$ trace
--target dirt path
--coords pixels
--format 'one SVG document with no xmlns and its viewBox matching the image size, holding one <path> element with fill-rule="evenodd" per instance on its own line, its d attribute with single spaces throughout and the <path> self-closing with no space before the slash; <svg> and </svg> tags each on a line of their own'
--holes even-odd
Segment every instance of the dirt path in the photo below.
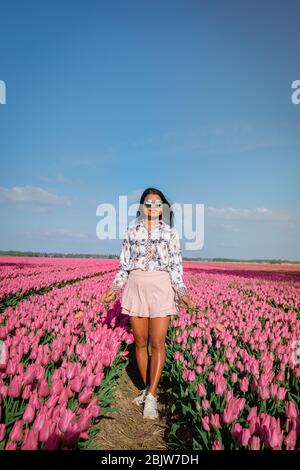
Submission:
<svg viewBox="0 0 300 470">
<path fill-rule="evenodd" d="M 158 387 L 157 392 L 157 397 L 158 401 L 157 405 L 159 417 L 153 420 L 143 418 L 143 405 L 139 406 L 132 403 L 133 398 L 137 396 L 144 387 L 139 374 L 135 358 L 134 347 L 134 343 L 128 346 L 129 356 L 129 363 L 117 382 L 117 387 L 114 400 L 111 404 L 112 408 L 118 408 L 118 410 L 104 415 L 98 425 L 100 429 L 98 434 L 93 443 L 93 449 L 114 450 L 137 450 L 141 449 L 148 450 L 157 450 L 168 449 L 165 439 L 167 435 L 168 421 L 169 399 L 164 393 L 161 383 Z"/>
<path fill-rule="evenodd" d="M 160 383 L 157 392 L 159 418 L 152 420 L 143 418 L 142 414 L 143 410 L 143 406 L 139 406 L 132 403 L 132 399 L 139 394 L 143 387 L 138 371 L 134 351 L 134 344 L 130 344 L 128 349 L 129 351 L 129 362 L 119 379 L 118 382 L 114 400 L 111 404 L 112 408 L 118 408 L 117 412 L 115 411 L 104 416 L 99 423 L 100 430 L 93 444 L 93 449 L 114 450 L 159 450 L 168 449 L 165 438 L 167 436 L 169 399 L 165 396 Z"/>
</svg>

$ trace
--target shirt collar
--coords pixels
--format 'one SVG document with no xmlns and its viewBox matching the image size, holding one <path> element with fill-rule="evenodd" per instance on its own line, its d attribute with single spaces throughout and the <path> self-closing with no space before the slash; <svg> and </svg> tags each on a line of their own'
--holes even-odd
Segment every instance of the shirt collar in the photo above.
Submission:
<svg viewBox="0 0 300 470">
<path fill-rule="evenodd" d="M 163 224 L 163 220 L 162 219 L 158 221 L 160 222 L 155 223 L 152 227 L 152 229 L 158 226 L 162 226 Z M 147 227 L 144 219 L 141 219 L 141 221 L 145 228 L 148 230 L 148 228 Z"/>
</svg>

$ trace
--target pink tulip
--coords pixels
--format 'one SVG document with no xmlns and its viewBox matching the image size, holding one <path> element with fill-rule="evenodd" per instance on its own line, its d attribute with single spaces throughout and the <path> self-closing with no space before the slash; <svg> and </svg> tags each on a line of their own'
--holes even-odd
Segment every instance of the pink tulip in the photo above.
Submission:
<svg viewBox="0 0 300 470">
<path fill-rule="evenodd" d="M 231 378 L 231 383 L 234 384 L 238 381 L 238 377 L 237 373 L 232 373 Z"/>
<path fill-rule="evenodd" d="M 269 444 L 272 448 L 276 449 L 280 449 L 281 447 L 283 437 L 282 432 L 283 431 L 280 431 L 276 428 L 274 428 L 274 429 L 270 431 L 269 440 Z"/>
<path fill-rule="evenodd" d="M 6 433 L 6 429 L 5 424 L 0 424 L 0 443 L 4 438 Z"/>
<path fill-rule="evenodd" d="M 250 439 L 251 438 L 251 434 L 249 429 L 247 428 L 243 428 L 241 432 L 241 442 L 244 447 L 247 447 Z"/>
<path fill-rule="evenodd" d="M 250 449 L 253 450 L 259 450 L 260 448 L 260 438 L 257 436 L 252 436 L 250 439 L 249 446 L 250 444 Z"/>
<path fill-rule="evenodd" d="M 28 400 L 30 398 L 31 392 L 31 385 L 26 385 L 23 390 L 22 395 L 22 399 L 24 400 Z"/>
<path fill-rule="evenodd" d="M 30 423 L 34 420 L 35 414 L 35 410 L 34 406 L 29 403 L 28 404 L 25 409 L 23 416 L 23 421 Z"/>
<path fill-rule="evenodd" d="M 6 398 L 7 396 L 7 394 L 8 390 L 6 385 L 5 384 L 1 384 L 3 385 L 0 385 L 0 397 Z"/>
<path fill-rule="evenodd" d="M 217 428 L 218 429 L 222 428 L 221 427 L 220 418 L 219 414 L 211 414 L 211 418 L 210 421 L 212 426 Z"/>
<path fill-rule="evenodd" d="M 37 433 L 33 430 L 29 429 L 26 429 L 25 434 L 24 440 L 21 447 L 21 450 L 37 450 L 38 448 L 38 437 Z"/>
<path fill-rule="evenodd" d="M 240 382 L 240 389 L 242 392 L 246 392 L 248 391 L 249 383 L 249 379 L 246 377 L 244 377 Z"/>
<path fill-rule="evenodd" d="M 273 383 L 270 386 L 270 394 L 273 398 L 274 397 L 277 395 L 278 388 L 278 385 Z"/>
<path fill-rule="evenodd" d="M 62 416 L 58 423 L 58 428 L 62 433 L 66 432 L 67 429 L 71 427 L 73 421 L 75 416 L 71 409 L 65 409 L 63 412 Z"/>
<path fill-rule="evenodd" d="M 41 403 L 36 392 L 35 392 L 33 393 L 32 393 L 29 399 L 29 403 L 36 409 L 39 410 L 41 407 Z"/>
<path fill-rule="evenodd" d="M 32 429 L 38 432 L 40 432 L 44 426 L 45 421 L 46 417 L 45 412 L 41 412 L 41 410 L 37 415 L 36 420 L 35 418 L 34 422 L 32 426 Z"/>
<path fill-rule="evenodd" d="M 221 395 L 226 391 L 227 383 L 225 379 L 221 376 L 222 377 L 218 377 L 216 381 L 216 387 L 215 391 L 217 395 Z"/>
<path fill-rule="evenodd" d="M 89 389 L 85 388 L 87 389 L 83 389 L 83 391 L 79 394 L 78 399 L 80 403 L 84 404 L 89 402 L 93 393 L 93 389 Z"/>
<path fill-rule="evenodd" d="M 281 369 L 278 373 L 276 377 L 276 380 L 279 382 L 284 382 L 285 376 L 285 370 L 283 369 Z"/>
<path fill-rule="evenodd" d="M 93 386 L 96 387 L 101 385 L 104 375 L 104 373 L 102 370 L 101 373 L 99 373 L 96 371 L 95 370 L 96 374 L 94 378 Z"/>
<path fill-rule="evenodd" d="M 222 450 L 223 450 L 223 447 L 219 440 L 215 440 L 212 445 L 212 450 L 217 450 L 215 451 Z"/>
<path fill-rule="evenodd" d="M 257 417 L 257 406 L 253 407 L 252 407 L 248 415 L 247 420 L 247 421 L 251 421 L 250 420 Z"/>
<path fill-rule="evenodd" d="M 243 429 L 240 423 L 235 423 L 232 428 L 231 433 L 233 439 L 237 441 L 240 441 L 240 437 Z"/>
<path fill-rule="evenodd" d="M 6 373 L 10 375 L 15 375 L 17 371 L 18 361 L 16 359 L 12 358 L 7 361 L 6 369 Z"/>
<path fill-rule="evenodd" d="M 291 419 L 292 418 L 297 418 L 298 416 L 298 409 L 296 403 L 292 401 L 288 401 L 286 404 L 285 411 L 286 416 Z"/>
<path fill-rule="evenodd" d="M 91 416 L 88 410 L 83 410 L 77 422 L 78 428 L 80 431 L 81 432 L 87 431 L 88 430 L 90 426 Z"/>
<path fill-rule="evenodd" d="M 22 381 L 20 376 L 14 376 L 11 381 L 10 386 L 9 384 L 8 395 L 11 397 L 17 398 L 21 395 L 22 387 Z"/>
<path fill-rule="evenodd" d="M 53 428 L 53 424 L 50 419 L 49 419 L 45 416 L 44 415 L 42 419 L 41 417 L 41 421 L 36 424 L 36 430 L 40 429 L 39 430 L 39 440 L 42 442 L 46 443 L 51 437 L 51 424 Z M 56 426 L 55 422 L 54 425 L 55 426 Z"/>
<path fill-rule="evenodd" d="M 97 418 L 99 414 L 100 410 L 100 406 L 99 406 L 97 398 L 95 397 L 89 404 L 87 408 L 88 411 L 92 417 Z"/>
<path fill-rule="evenodd" d="M 8 441 L 5 447 L 5 450 L 16 450 L 17 448 L 17 444 L 15 442 L 9 441 Z"/>
<path fill-rule="evenodd" d="M 43 447 L 43 450 L 55 450 L 59 449 L 61 439 L 56 428 L 56 424 L 55 424 L 51 426 L 51 429 L 49 429 L 49 436 Z"/>
<path fill-rule="evenodd" d="M 207 392 L 204 384 L 202 383 L 201 383 L 197 385 L 197 392 L 200 397 L 205 397 L 207 394 Z"/>
<path fill-rule="evenodd" d="M 208 400 L 204 399 L 203 401 L 202 399 L 202 404 L 201 402 L 203 410 L 205 410 L 205 411 L 209 409 L 210 409 L 210 404 Z"/>
<path fill-rule="evenodd" d="M 76 363 L 71 363 L 69 362 L 68 361 L 66 371 L 68 381 L 69 380 L 73 379 L 75 375 L 78 368 L 78 364 Z"/>
<path fill-rule="evenodd" d="M 78 428 L 78 424 L 76 422 L 71 428 L 67 429 L 63 436 L 63 442 L 65 446 L 70 447 L 74 447 L 75 445 L 78 441 L 80 437 L 80 432 Z"/>
<path fill-rule="evenodd" d="M 227 404 L 231 399 L 232 401 L 233 395 L 233 390 L 227 390 L 226 393 L 226 400 Z"/>
<path fill-rule="evenodd" d="M 23 376 L 23 384 L 26 385 L 33 383 L 35 379 L 36 375 L 36 370 L 35 365 L 31 364 L 30 364 L 26 370 Z"/>
<path fill-rule="evenodd" d="M 297 434 L 296 429 L 291 429 L 287 436 L 285 437 L 284 441 L 287 450 L 294 450 L 296 446 L 297 436 Z"/>
<path fill-rule="evenodd" d="M 86 432 L 81 432 L 80 435 L 80 439 L 87 440 L 89 439 L 89 435 L 88 431 L 84 431 Z"/>
<path fill-rule="evenodd" d="M 59 401 L 58 401 L 60 405 L 66 405 L 68 402 L 68 393 L 67 388 L 63 387 L 59 396 Z"/>
<path fill-rule="evenodd" d="M 202 426 L 205 431 L 209 432 L 210 428 L 209 421 L 209 417 L 207 416 L 205 416 L 201 418 L 201 422 Z"/>
<path fill-rule="evenodd" d="M 48 396 L 50 392 L 47 380 L 43 379 L 40 384 L 39 390 L 38 391 L 38 395 L 39 397 L 44 398 Z"/>
<path fill-rule="evenodd" d="M 15 422 L 13 427 L 10 433 L 10 435 L 9 437 L 11 441 L 17 442 L 21 440 L 23 436 L 23 424 L 22 420 L 19 420 Z"/>
<path fill-rule="evenodd" d="M 70 382 L 70 387 L 73 392 L 79 392 L 81 389 L 81 384 L 82 380 L 80 376 L 75 376 Z"/>
<path fill-rule="evenodd" d="M 259 394 L 261 399 L 264 400 L 268 399 L 270 397 L 270 393 L 268 387 L 266 386 L 259 386 Z"/>
<path fill-rule="evenodd" d="M 56 379 L 52 381 L 51 394 L 57 395 L 61 395 L 60 394 L 63 388 L 63 384 L 61 380 L 60 379 Z"/>
<path fill-rule="evenodd" d="M 278 399 L 279 400 L 284 400 L 287 392 L 287 389 L 283 387 L 279 387 L 277 391 L 276 396 Z"/>
<path fill-rule="evenodd" d="M 233 397 L 227 404 L 222 414 L 222 418 L 224 423 L 230 423 L 236 419 L 237 419 L 241 411 L 244 407 L 246 402 L 245 398 L 235 398 Z"/>
</svg>

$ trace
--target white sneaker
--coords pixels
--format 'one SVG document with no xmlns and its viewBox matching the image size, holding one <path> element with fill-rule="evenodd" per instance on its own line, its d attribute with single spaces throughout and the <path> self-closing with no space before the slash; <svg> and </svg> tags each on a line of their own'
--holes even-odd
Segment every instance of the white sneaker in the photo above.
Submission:
<svg viewBox="0 0 300 470">
<path fill-rule="evenodd" d="M 144 402 L 145 401 L 148 388 L 148 385 L 141 393 L 141 394 L 136 397 L 132 400 L 133 403 L 138 405 L 142 405 Z"/>
<path fill-rule="evenodd" d="M 155 397 L 149 392 L 146 397 L 144 404 L 143 414 L 143 418 L 147 418 L 152 419 L 158 418 L 157 403 L 157 398 Z"/>
</svg>

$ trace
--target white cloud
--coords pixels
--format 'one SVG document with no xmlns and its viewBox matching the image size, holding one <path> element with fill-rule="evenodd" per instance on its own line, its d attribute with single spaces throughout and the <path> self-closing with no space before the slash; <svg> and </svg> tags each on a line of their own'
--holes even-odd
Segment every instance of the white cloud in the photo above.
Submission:
<svg viewBox="0 0 300 470">
<path fill-rule="evenodd" d="M 16 186 L 9 188 L 0 187 L 0 203 L 4 204 L 15 205 L 30 205 L 38 211 L 40 211 L 47 207 L 52 206 L 70 206 L 74 198 L 59 196 L 56 194 L 43 189 L 43 188 L 31 186 L 27 185 L 28 186 Z"/>
<path fill-rule="evenodd" d="M 54 176 L 53 177 L 41 175 L 39 177 L 40 180 L 52 183 L 65 184 L 72 185 L 76 185 L 81 184 L 84 182 L 82 180 L 76 179 L 78 180 L 73 180 L 69 178 L 66 178 L 63 174 L 59 172 Z"/>
<path fill-rule="evenodd" d="M 66 238 L 79 239 L 89 239 L 90 235 L 86 233 L 75 231 L 71 229 L 61 228 L 57 228 L 57 229 L 45 231 L 41 234 L 47 237 L 57 236 L 61 236 Z"/>
<path fill-rule="evenodd" d="M 300 209 L 284 209 L 259 208 L 234 208 L 232 207 L 218 208 L 207 206 L 205 210 L 209 217 L 219 219 L 242 220 L 248 220 L 252 221 L 256 220 L 284 222 L 289 221 L 293 223 L 300 223 Z"/>
<path fill-rule="evenodd" d="M 254 122 L 250 122 L 239 120 L 200 126 L 194 129 L 180 129 L 150 136 L 146 136 L 131 142 L 131 147 L 141 147 L 158 146 L 168 151 L 168 155 L 175 153 L 180 153 L 201 150 L 211 154 L 237 154 L 254 150 L 282 146 L 300 146 L 299 131 L 299 125 L 294 126 L 289 124 L 282 123 L 276 124 L 265 123 L 258 125 Z"/>
<path fill-rule="evenodd" d="M 24 231 L 19 231 L 18 234 L 24 236 L 31 238 L 37 238 L 41 239 L 42 238 L 51 239 L 51 241 L 61 239 L 76 239 L 80 240 L 93 241 L 95 240 L 95 236 L 84 232 L 82 232 L 67 228 L 58 228 L 54 229 L 50 229 L 41 231 L 32 231 L 28 230 Z"/>
</svg>

